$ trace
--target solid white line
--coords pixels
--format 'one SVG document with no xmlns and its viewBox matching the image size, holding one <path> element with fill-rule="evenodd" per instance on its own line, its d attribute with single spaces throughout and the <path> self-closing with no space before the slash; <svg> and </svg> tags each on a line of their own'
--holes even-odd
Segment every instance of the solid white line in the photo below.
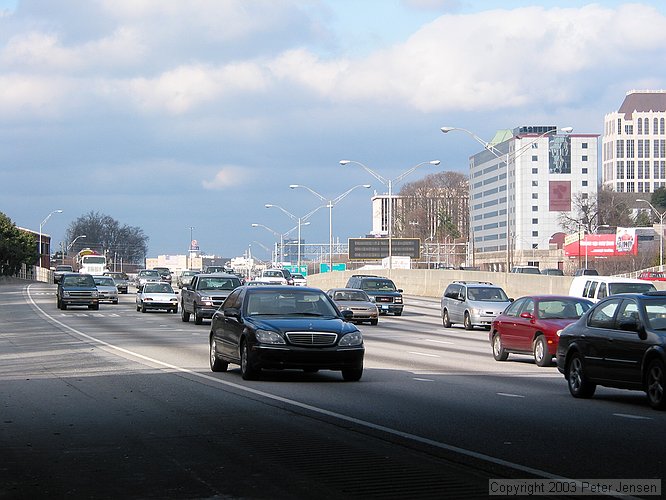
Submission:
<svg viewBox="0 0 666 500">
<path fill-rule="evenodd" d="M 432 354 L 417 352 L 412 351 L 408 351 L 408 353 L 421 356 L 432 357 L 439 358 L 440 356 Z"/>
<path fill-rule="evenodd" d="M 417 378 L 416 377 L 412 379 L 418 381 L 430 382 L 434 382 L 434 380 L 433 379 Z"/>
<path fill-rule="evenodd" d="M 506 393 L 497 393 L 497 395 L 506 397 L 521 398 L 525 398 L 525 396 L 521 395 Z"/>
<path fill-rule="evenodd" d="M 437 343 L 444 344 L 454 344 L 454 342 L 448 341 L 444 341 L 433 339 L 424 339 L 425 341 Z"/>
<path fill-rule="evenodd" d="M 403 438 L 469 457 L 485 461 L 543 478 L 567 480 L 567 478 L 527 466 L 517 464 L 481 453 L 440 442 L 427 438 L 377 424 L 294 400 L 268 393 L 211 376 L 200 373 L 161 361 L 114 345 L 86 334 L 67 325 L 53 318 L 35 303 L 30 293 L 31 284 L 26 289 L 28 299 L 34 308 L 50 321 L 75 334 L 90 341 L 97 343 L 107 348 L 154 364 L 217 384 L 223 385 L 231 388 L 285 404 L 344 421 L 363 427 Z"/>
<path fill-rule="evenodd" d="M 614 413 L 613 416 L 624 418 L 640 420 L 653 420 L 653 418 L 652 417 L 648 417 L 636 415 L 628 414 Z"/>
</svg>

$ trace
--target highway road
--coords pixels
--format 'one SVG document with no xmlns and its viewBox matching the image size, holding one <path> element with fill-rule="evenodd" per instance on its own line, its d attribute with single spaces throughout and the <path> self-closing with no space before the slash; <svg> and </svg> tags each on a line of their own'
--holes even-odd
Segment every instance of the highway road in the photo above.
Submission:
<svg viewBox="0 0 666 500">
<path fill-rule="evenodd" d="M 487 495 L 489 478 L 608 478 L 662 479 L 666 471 L 666 449 L 663 445 L 666 414 L 649 408 L 643 393 L 600 388 L 592 400 L 575 400 L 569 395 L 565 381 L 555 367 L 538 368 L 529 357 L 511 355 L 506 363 L 493 361 L 487 331 L 442 327 L 436 300 L 408 296 L 402 317 L 381 317 L 378 326 L 361 325 L 366 345 L 365 372 L 360 382 L 344 382 L 338 372 L 270 372 L 258 381 L 243 381 L 235 365 L 226 373 L 211 373 L 208 367 L 208 324 L 182 323 L 179 314 L 135 311 L 133 294 L 122 295 L 119 305 L 102 304 L 99 311 L 73 308 L 63 311 L 56 309 L 53 284 L 0 284 L 0 392 L 3 401 L 0 422 L 0 498 L 70 497 L 115 498 L 478 498 Z"/>
</svg>

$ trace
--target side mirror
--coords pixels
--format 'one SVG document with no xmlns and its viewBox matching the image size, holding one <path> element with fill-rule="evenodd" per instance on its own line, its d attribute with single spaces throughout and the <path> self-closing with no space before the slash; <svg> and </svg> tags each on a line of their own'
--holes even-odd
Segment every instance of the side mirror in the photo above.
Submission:
<svg viewBox="0 0 666 500">
<path fill-rule="evenodd" d="M 526 319 L 534 319 L 534 317 L 531 313 L 527 312 L 524 312 L 520 314 L 520 317 Z"/>
<path fill-rule="evenodd" d="M 350 322 L 353 317 L 353 311 L 347 310 L 345 310 L 341 312 L 344 321 Z"/>
<path fill-rule="evenodd" d="M 232 317 L 238 319 L 240 319 L 240 312 L 238 308 L 228 308 L 224 310 L 224 316 L 227 317 Z"/>
<path fill-rule="evenodd" d="M 619 322 L 619 329 L 623 331 L 628 331 L 632 332 L 641 333 L 641 326 L 639 322 L 635 319 L 626 319 Z"/>
<path fill-rule="evenodd" d="M 397 292 L 402 293 L 403 293 L 403 289 L 397 289 Z"/>
</svg>

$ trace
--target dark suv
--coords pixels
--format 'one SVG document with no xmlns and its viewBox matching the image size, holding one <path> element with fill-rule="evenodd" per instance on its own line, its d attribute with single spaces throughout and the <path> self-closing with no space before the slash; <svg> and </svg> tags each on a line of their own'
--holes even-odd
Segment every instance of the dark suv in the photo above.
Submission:
<svg viewBox="0 0 666 500">
<path fill-rule="evenodd" d="M 65 273 L 59 281 L 56 294 L 57 298 L 57 307 L 64 311 L 69 305 L 86 306 L 90 309 L 99 310 L 99 293 L 92 275 L 75 273 Z"/>
<path fill-rule="evenodd" d="M 396 317 L 402 315 L 404 304 L 403 305 L 402 289 L 397 289 L 394 283 L 391 279 L 380 276 L 370 275 L 352 275 L 346 284 L 346 288 L 351 288 L 360 289 L 366 292 L 370 298 L 376 305 L 381 314 L 393 313 Z"/>
</svg>

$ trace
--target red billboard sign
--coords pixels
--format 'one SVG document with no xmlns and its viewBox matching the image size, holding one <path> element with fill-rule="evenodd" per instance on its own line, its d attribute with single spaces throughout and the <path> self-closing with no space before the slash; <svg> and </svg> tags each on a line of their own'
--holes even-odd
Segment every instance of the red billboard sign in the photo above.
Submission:
<svg viewBox="0 0 666 500">
<path fill-rule="evenodd" d="M 549 181 L 549 211 L 571 211 L 571 181 Z"/>
<path fill-rule="evenodd" d="M 617 228 L 616 234 L 590 234 L 576 233 L 572 235 L 567 235 L 565 239 L 564 251 L 566 256 L 571 257 L 585 256 L 592 257 L 606 257 L 628 255 L 636 255 L 638 250 L 637 240 L 635 228 Z"/>
</svg>

